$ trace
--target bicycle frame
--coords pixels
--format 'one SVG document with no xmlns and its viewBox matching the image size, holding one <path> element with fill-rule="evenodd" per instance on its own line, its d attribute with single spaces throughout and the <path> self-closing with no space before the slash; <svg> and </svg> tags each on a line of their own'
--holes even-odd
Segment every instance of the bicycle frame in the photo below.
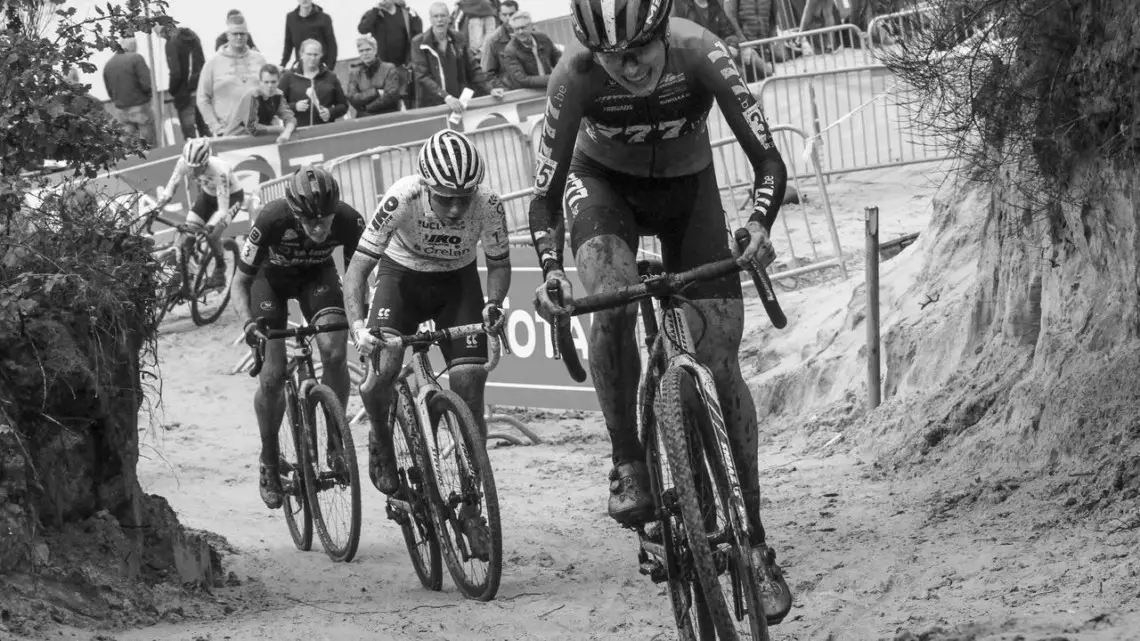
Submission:
<svg viewBox="0 0 1140 641">
<path fill-rule="evenodd" d="M 287 355 L 286 376 L 286 397 L 294 399 L 290 411 L 296 412 L 304 410 L 309 389 L 318 383 L 312 358 L 312 348 L 306 337 L 299 336 L 295 338 L 296 344 L 292 346 L 293 352 Z M 296 426 L 300 424 L 300 416 L 294 416 Z"/>
</svg>

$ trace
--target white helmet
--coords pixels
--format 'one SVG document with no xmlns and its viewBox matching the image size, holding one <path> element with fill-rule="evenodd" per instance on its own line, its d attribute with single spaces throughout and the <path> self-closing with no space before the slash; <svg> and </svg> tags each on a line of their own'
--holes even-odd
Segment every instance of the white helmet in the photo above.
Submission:
<svg viewBox="0 0 1140 641">
<path fill-rule="evenodd" d="M 182 156 L 188 166 L 193 167 L 199 167 L 206 163 L 212 154 L 211 144 L 208 138 L 201 137 L 199 138 L 191 138 L 185 143 Z"/>
<path fill-rule="evenodd" d="M 484 162 L 479 152 L 467 137 L 460 133 L 448 129 L 444 129 L 432 135 L 421 148 L 418 161 L 420 174 L 427 183 L 432 186 L 464 191 L 474 190 L 483 181 L 485 174 Z"/>
</svg>

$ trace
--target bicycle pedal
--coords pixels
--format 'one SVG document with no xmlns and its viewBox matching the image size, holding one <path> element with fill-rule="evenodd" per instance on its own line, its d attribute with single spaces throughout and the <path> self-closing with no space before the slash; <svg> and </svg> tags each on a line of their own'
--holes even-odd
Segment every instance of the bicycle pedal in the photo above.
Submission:
<svg viewBox="0 0 1140 641">
<path fill-rule="evenodd" d="M 641 574 L 649 577 L 653 583 L 662 583 L 668 581 L 668 574 L 663 563 L 655 559 L 650 559 L 641 563 L 638 570 Z"/>
</svg>

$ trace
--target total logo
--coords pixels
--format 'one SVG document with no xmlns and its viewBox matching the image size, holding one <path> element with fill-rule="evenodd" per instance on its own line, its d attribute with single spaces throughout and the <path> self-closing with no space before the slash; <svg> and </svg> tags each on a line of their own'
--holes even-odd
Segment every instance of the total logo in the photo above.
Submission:
<svg viewBox="0 0 1140 641">
<path fill-rule="evenodd" d="M 519 358 L 529 358 L 539 351 L 549 359 L 553 358 L 553 346 L 550 325 L 531 308 L 510 309 L 510 297 L 503 302 L 503 309 L 507 316 L 505 330 L 511 351 Z M 574 344 L 581 360 L 585 362 L 588 358 L 588 347 L 585 330 L 580 317 L 576 316 L 571 318 L 571 332 Z"/>
</svg>

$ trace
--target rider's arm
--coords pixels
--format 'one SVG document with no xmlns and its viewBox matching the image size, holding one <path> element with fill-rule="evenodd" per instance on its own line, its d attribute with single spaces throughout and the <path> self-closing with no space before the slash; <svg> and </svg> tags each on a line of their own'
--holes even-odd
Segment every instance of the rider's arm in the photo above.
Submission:
<svg viewBox="0 0 1140 641">
<path fill-rule="evenodd" d="M 229 215 L 230 205 L 230 192 L 233 187 L 231 183 L 233 175 L 228 166 L 221 166 L 217 172 L 215 184 L 218 206 L 217 216 L 224 217 Z"/>
<path fill-rule="evenodd" d="M 787 177 L 786 166 L 775 144 L 763 111 L 733 64 L 726 47 L 709 33 L 705 33 L 706 46 L 698 68 L 702 83 L 713 92 L 726 121 L 749 160 L 754 172 L 754 210 L 749 222 L 758 222 L 769 232 L 783 201 Z"/>
<path fill-rule="evenodd" d="M 341 220 L 341 240 L 344 264 L 346 268 L 350 264 L 357 249 L 365 227 L 364 217 L 348 203 L 340 202 L 337 208 L 337 215 Z"/>
<path fill-rule="evenodd" d="M 269 215 L 259 216 L 258 220 L 251 228 L 240 253 L 237 264 L 237 269 L 231 289 L 234 299 L 234 305 L 243 326 L 252 320 L 252 313 L 250 309 L 250 292 L 252 284 L 268 251 L 271 241 L 273 216 Z"/>
<path fill-rule="evenodd" d="M 481 233 L 481 241 L 488 268 L 487 281 L 487 301 L 501 306 L 509 292 L 511 277 L 511 268 L 509 252 L 509 237 L 504 204 L 498 195 L 492 195 L 488 202 L 488 207 Z"/>
<path fill-rule="evenodd" d="M 183 158 L 179 156 L 174 169 L 166 186 L 162 197 L 156 202 L 160 208 L 172 199 L 178 187 L 188 172 L 188 166 Z"/>
<path fill-rule="evenodd" d="M 561 270 L 563 241 L 560 231 L 563 216 L 562 197 L 568 171 L 583 112 L 582 107 L 591 96 L 585 95 L 588 86 L 580 78 L 589 74 L 589 70 L 581 70 L 576 67 L 594 64 L 588 55 L 573 55 L 563 57 L 551 76 L 548 87 L 546 108 L 540 143 L 536 156 L 534 195 L 529 208 L 529 224 L 533 243 L 545 276 L 552 269 Z"/>
</svg>

